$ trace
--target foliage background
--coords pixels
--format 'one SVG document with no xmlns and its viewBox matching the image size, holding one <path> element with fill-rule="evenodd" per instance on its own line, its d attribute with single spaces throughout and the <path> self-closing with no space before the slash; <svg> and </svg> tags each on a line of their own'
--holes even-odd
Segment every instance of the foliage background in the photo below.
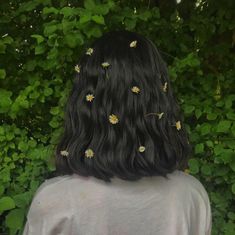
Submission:
<svg viewBox="0 0 235 235">
<path fill-rule="evenodd" d="M 182 108 L 185 114 L 185 120 L 195 152 L 189 162 L 190 173 L 199 179 L 204 185 L 208 192 L 212 204 L 213 226 L 213 235 L 230 235 L 235 234 L 235 157 L 234 153 L 235 143 L 235 114 L 234 73 L 232 69 L 234 64 L 235 25 L 234 12 L 235 8 L 233 0 L 216 1 L 208 0 L 183 0 L 177 3 L 173 0 L 164 1 L 136 0 L 117 1 L 113 0 L 100 1 L 90 0 L 81 1 L 71 0 L 66 1 L 44 0 L 17 0 L 7 1 L 3 0 L 0 5 L 0 150 L 0 233 L 11 234 L 21 234 L 25 221 L 25 217 L 33 195 L 40 183 L 52 173 L 54 169 L 53 160 L 53 150 L 62 127 L 64 105 L 74 77 L 74 67 L 79 57 L 94 39 L 101 36 L 104 32 L 114 29 L 126 29 L 144 34 L 155 42 L 169 66 L 171 79 Z"/>
</svg>

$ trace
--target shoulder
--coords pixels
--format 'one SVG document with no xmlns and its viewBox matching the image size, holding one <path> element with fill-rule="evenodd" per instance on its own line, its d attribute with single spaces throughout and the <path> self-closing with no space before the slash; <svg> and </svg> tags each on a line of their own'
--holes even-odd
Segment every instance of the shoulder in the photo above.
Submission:
<svg viewBox="0 0 235 235">
<path fill-rule="evenodd" d="M 206 234 L 211 234 L 212 222 L 212 217 L 210 200 L 208 194 L 208 193 L 204 185 L 194 176 L 186 173 L 182 171 L 178 171 L 175 176 L 173 182 L 178 182 L 175 184 L 181 191 L 180 195 L 183 198 L 182 203 L 184 205 L 188 205 L 188 207 L 192 209 L 188 211 L 192 211 L 191 215 L 194 221 L 198 220 L 197 224 L 201 223 L 204 224 L 205 228 Z"/>
<path fill-rule="evenodd" d="M 193 221 L 193 224 L 202 227 L 207 232 L 202 234 L 211 234 L 212 223 L 211 208 L 209 197 L 206 189 L 199 179 L 192 175 L 186 173 L 182 171 L 177 171 L 172 174 L 169 174 L 168 177 L 169 179 L 166 184 L 167 185 L 168 199 L 168 203 L 172 208 L 172 214 L 175 215 L 173 211 L 177 211 L 177 216 L 179 212 L 185 220 Z"/>
<path fill-rule="evenodd" d="M 48 179 L 45 180 L 39 187 L 36 192 L 35 196 L 38 196 L 46 192 L 54 191 L 55 190 L 60 189 L 61 184 L 62 185 L 66 185 L 66 180 L 67 182 L 70 178 L 71 180 L 71 175 L 62 175 L 64 176 L 59 176 Z"/>
<path fill-rule="evenodd" d="M 183 194 L 188 195 L 196 195 L 201 198 L 207 203 L 209 203 L 209 199 L 208 194 L 206 190 L 204 185 L 194 176 L 186 173 L 182 171 L 176 170 L 173 174 L 169 174 L 168 179 L 169 177 L 168 183 L 172 186 L 173 190 L 175 190 L 179 191 Z"/>
<path fill-rule="evenodd" d="M 45 180 L 39 187 L 36 192 L 31 203 L 29 210 L 29 216 L 43 215 L 47 215 L 51 213 L 55 213 L 56 210 L 61 211 L 67 207 L 68 209 L 69 199 L 70 197 L 68 187 L 69 189 L 69 185 L 66 183 L 71 179 L 71 175 L 66 175 L 64 176 L 59 176 L 49 179 Z"/>
</svg>

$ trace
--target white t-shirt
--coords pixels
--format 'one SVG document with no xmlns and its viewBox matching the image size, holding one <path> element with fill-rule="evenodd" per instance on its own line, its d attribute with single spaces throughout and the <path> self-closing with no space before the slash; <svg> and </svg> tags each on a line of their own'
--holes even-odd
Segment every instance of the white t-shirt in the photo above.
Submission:
<svg viewBox="0 0 235 235">
<path fill-rule="evenodd" d="M 23 235 L 211 235 L 212 222 L 210 202 L 206 190 L 199 180 L 193 176 L 177 170 L 172 173 L 168 174 L 169 180 L 159 176 L 149 177 L 145 177 L 138 181 L 126 181 L 115 177 L 110 184 L 94 177 L 82 177 L 75 174 L 56 177 L 45 181 L 39 188 L 33 199 L 28 213 Z"/>
</svg>

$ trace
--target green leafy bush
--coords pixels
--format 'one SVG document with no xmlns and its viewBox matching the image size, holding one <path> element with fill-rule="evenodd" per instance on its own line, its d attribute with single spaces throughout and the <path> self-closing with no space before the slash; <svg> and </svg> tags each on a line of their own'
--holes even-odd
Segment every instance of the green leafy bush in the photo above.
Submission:
<svg viewBox="0 0 235 235">
<path fill-rule="evenodd" d="M 74 74 L 74 66 L 82 52 L 88 48 L 92 40 L 101 36 L 104 32 L 115 29 L 125 29 L 140 32 L 154 41 L 169 65 L 170 76 L 176 93 L 185 114 L 185 122 L 190 135 L 190 140 L 194 147 L 194 153 L 189 162 L 189 172 L 202 181 L 208 192 L 212 204 L 213 226 L 213 235 L 230 235 L 235 234 L 235 156 L 234 152 L 235 144 L 235 118 L 234 109 L 235 105 L 234 82 L 234 56 L 233 52 L 235 41 L 234 0 L 216 1 L 209 0 L 201 1 L 182 1 L 177 4 L 174 0 L 168 1 L 160 0 L 156 1 L 140 0 L 132 1 L 96 0 L 75 1 L 34 0 L 22 1 L 4 1 L 0 6 L 0 116 L 1 120 L 0 131 L 0 233 L 6 233 L 12 235 L 22 232 L 28 208 L 35 191 L 43 180 L 53 172 L 53 151 L 62 128 L 63 110 L 68 93 L 71 87 Z"/>
</svg>

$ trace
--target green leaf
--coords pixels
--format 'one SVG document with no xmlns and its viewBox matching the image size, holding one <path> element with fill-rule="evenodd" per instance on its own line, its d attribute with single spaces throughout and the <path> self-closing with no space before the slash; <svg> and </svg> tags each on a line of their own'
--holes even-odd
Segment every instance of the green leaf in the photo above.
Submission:
<svg viewBox="0 0 235 235">
<path fill-rule="evenodd" d="M 92 0 L 84 0 L 84 7 L 87 9 L 92 11 L 95 7 L 96 6 L 94 1 Z"/>
<path fill-rule="evenodd" d="M 58 14 L 59 12 L 59 10 L 53 7 L 45 7 L 43 10 L 42 14 L 46 14 L 44 15 L 49 14 Z"/>
<path fill-rule="evenodd" d="M 44 34 L 45 36 L 49 36 L 53 34 L 57 29 L 58 28 L 57 25 L 47 25 L 44 29 Z"/>
<path fill-rule="evenodd" d="M 35 63 L 38 63 L 34 60 L 30 60 L 32 61 L 28 61 L 28 62 L 24 64 L 23 68 L 24 68 L 28 71 L 33 71 L 35 68 L 37 64 Z"/>
<path fill-rule="evenodd" d="M 160 11 L 158 7 L 153 7 L 152 9 L 154 17 L 158 19 L 159 17 L 160 19 Z"/>
<path fill-rule="evenodd" d="M 0 196 L 2 196 L 5 190 L 6 189 L 2 186 L 4 185 L 0 185 Z"/>
<path fill-rule="evenodd" d="M 230 218 L 230 219 L 235 221 L 235 213 L 233 212 L 229 212 L 228 214 L 228 218 Z"/>
<path fill-rule="evenodd" d="M 10 91 L 5 90 L 0 88 L 0 113 L 5 113 L 9 110 L 12 103 L 11 96 L 12 96 L 12 92 Z"/>
<path fill-rule="evenodd" d="M 217 128 L 216 131 L 219 132 L 227 132 L 228 131 L 230 127 L 232 122 L 227 120 L 224 120 L 220 121 L 218 125 L 217 124 Z"/>
<path fill-rule="evenodd" d="M 229 164 L 231 165 L 229 165 L 231 169 L 235 172 L 235 159 Z"/>
<path fill-rule="evenodd" d="M 40 35 L 34 34 L 35 35 L 31 35 L 31 37 L 36 39 L 37 40 L 37 44 L 39 44 L 44 41 L 44 37 Z"/>
<path fill-rule="evenodd" d="M 235 195 L 235 183 L 234 183 L 231 188 L 232 188 L 232 191 Z"/>
<path fill-rule="evenodd" d="M 150 20 L 148 19 L 152 16 L 151 11 L 147 10 L 142 12 L 138 15 L 138 18 L 145 21 Z"/>
<path fill-rule="evenodd" d="M 227 99 L 225 102 L 225 108 L 227 109 L 231 108 L 233 103 L 231 99 Z"/>
<path fill-rule="evenodd" d="M 212 171 L 210 166 L 208 165 L 202 165 L 201 170 L 201 171 L 204 175 L 208 175 L 207 176 L 212 174 Z"/>
<path fill-rule="evenodd" d="M 200 130 L 202 135 L 206 135 L 210 133 L 211 131 L 211 125 L 207 123 L 204 123 L 200 126 Z"/>
<path fill-rule="evenodd" d="M 184 108 L 185 115 L 186 114 L 192 114 L 193 110 L 194 112 L 195 107 L 191 105 L 186 105 Z"/>
<path fill-rule="evenodd" d="M 37 45 L 35 48 L 35 55 L 43 54 L 45 52 L 46 48 L 44 44 L 39 44 L 41 45 Z"/>
<path fill-rule="evenodd" d="M 13 38 L 9 36 L 7 36 L 3 38 L 4 45 L 5 44 L 10 44 L 14 42 Z"/>
<path fill-rule="evenodd" d="M 77 23 L 74 19 L 74 21 L 69 21 L 64 19 L 62 22 L 62 28 L 64 35 L 67 35 L 67 33 L 72 32 L 74 27 L 78 24 Z"/>
<path fill-rule="evenodd" d="M 40 2 L 38 1 L 26 1 L 28 2 L 23 2 L 23 4 L 21 4 L 17 11 L 18 11 L 18 14 L 24 12 L 31 11 L 37 7 L 38 4 L 39 6 Z"/>
<path fill-rule="evenodd" d="M 207 119 L 210 120 L 215 120 L 217 118 L 217 114 L 215 113 L 208 113 L 207 115 Z"/>
<path fill-rule="evenodd" d="M 15 203 L 13 199 L 10 197 L 6 196 L 1 198 L 0 199 L 0 213 L 4 211 L 9 210 L 15 208 Z"/>
<path fill-rule="evenodd" d="M 90 27 L 86 28 L 86 31 L 84 32 L 88 37 L 88 38 L 92 37 L 92 36 L 97 38 L 101 36 L 102 34 L 102 32 L 99 25 L 91 25 Z"/>
<path fill-rule="evenodd" d="M 200 109 L 196 109 L 195 111 L 195 115 L 198 120 L 201 116 L 202 114 L 202 111 Z"/>
<path fill-rule="evenodd" d="M 28 147 L 28 145 L 29 144 L 23 141 L 20 141 L 18 145 L 18 149 L 23 152 L 28 150 L 29 145 Z"/>
<path fill-rule="evenodd" d="M 14 196 L 13 197 L 14 200 L 17 207 L 22 208 L 26 208 L 29 204 L 31 200 L 31 196 L 29 192 L 25 192 L 25 193 L 18 194 Z"/>
<path fill-rule="evenodd" d="M 66 35 L 64 38 L 65 43 L 71 48 L 75 48 L 76 46 L 81 45 L 84 43 L 82 35 L 78 33 L 78 34 L 71 33 L 71 34 Z"/>
<path fill-rule="evenodd" d="M 131 18 L 126 18 L 124 22 L 125 22 L 126 29 L 129 30 L 133 30 L 136 26 L 136 19 L 134 18 L 135 19 Z"/>
<path fill-rule="evenodd" d="M 224 106 L 224 102 L 222 101 L 218 101 L 215 105 L 218 107 L 223 107 Z"/>
<path fill-rule="evenodd" d="M 30 93 L 29 98 L 32 99 L 37 99 L 40 95 L 40 94 L 36 89 L 34 92 Z"/>
<path fill-rule="evenodd" d="M 113 6 L 114 8 L 115 3 L 112 2 L 114 1 L 110 1 L 106 4 L 97 4 L 92 0 L 85 0 L 84 5 L 85 7 L 85 11 L 89 11 L 94 14 L 97 15 L 106 15 Z"/>
<path fill-rule="evenodd" d="M 204 151 L 204 144 L 202 143 L 198 144 L 195 146 L 195 153 L 197 154 L 205 152 Z"/>
<path fill-rule="evenodd" d="M 197 159 L 190 159 L 189 162 L 189 169 L 191 173 L 196 174 L 199 172 L 199 163 Z"/>
<path fill-rule="evenodd" d="M 37 159 L 46 160 L 44 159 L 48 158 L 48 148 L 44 147 L 36 146 L 38 147 L 34 149 L 30 149 L 28 152 L 28 157 L 33 160 Z"/>
<path fill-rule="evenodd" d="M 57 122 L 59 121 L 53 118 L 49 123 L 49 125 L 53 128 L 58 128 L 60 124 L 61 123 Z"/>
<path fill-rule="evenodd" d="M 15 209 L 11 211 L 10 211 L 8 215 L 6 217 L 6 226 L 10 229 L 10 233 L 13 234 L 14 234 L 23 227 L 24 218 L 25 214 L 25 210 L 21 209 Z"/>
<path fill-rule="evenodd" d="M 3 126 L 0 126 L 0 135 L 4 135 L 5 134 L 5 130 L 4 130 Z"/>
<path fill-rule="evenodd" d="M 8 141 L 12 140 L 15 136 L 14 137 L 14 133 L 10 132 L 7 132 L 6 134 L 6 138 Z"/>
<path fill-rule="evenodd" d="M 57 105 L 56 107 L 52 107 L 50 110 L 50 112 L 52 115 L 56 115 L 59 114 L 60 109 L 59 108 Z"/>
<path fill-rule="evenodd" d="M 235 113 L 228 113 L 227 112 L 226 117 L 231 120 L 235 120 Z"/>
<path fill-rule="evenodd" d="M 6 73 L 4 69 L 0 69 L 0 79 L 4 79 L 6 77 Z"/>
<path fill-rule="evenodd" d="M 5 54 L 5 51 L 7 46 L 0 40 L 0 54 Z"/>
<path fill-rule="evenodd" d="M 86 14 L 81 14 L 79 21 L 81 24 L 84 24 L 90 21 L 91 21 L 92 14 L 89 12 Z"/>
<path fill-rule="evenodd" d="M 60 14 L 63 14 L 65 16 L 63 17 L 68 17 L 72 16 L 77 13 L 76 9 L 69 7 L 64 7 L 60 10 Z"/>
<path fill-rule="evenodd" d="M 224 150 L 223 146 L 219 144 L 220 145 L 216 145 L 214 148 L 214 152 L 216 156 L 217 155 L 221 154 Z"/>
<path fill-rule="evenodd" d="M 36 147 L 37 143 L 34 139 L 30 139 L 28 142 L 28 145 L 32 148 Z"/>
<path fill-rule="evenodd" d="M 105 24 L 104 19 L 104 17 L 100 15 L 94 15 L 93 17 L 92 15 L 92 20 L 97 23 L 100 24 L 104 25 Z"/>
<path fill-rule="evenodd" d="M 235 152 L 233 150 L 229 149 L 223 149 L 223 151 L 219 154 L 219 158 L 224 162 L 222 163 L 228 164 L 228 163 L 230 164 L 233 160 L 235 157 Z"/>
<path fill-rule="evenodd" d="M 57 58 L 59 53 L 57 48 L 55 47 L 54 47 L 48 52 L 47 59 L 50 59 L 56 61 L 56 57 Z"/>
<path fill-rule="evenodd" d="M 53 89 L 48 87 L 49 88 L 45 88 L 44 93 L 45 96 L 51 96 L 49 95 L 53 94 Z"/>
<path fill-rule="evenodd" d="M 214 147 L 214 145 L 212 141 L 211 140 L 207 140 L 209 141 L 206 141 L 206 145 L 209 147 Z"/>
</svg>

